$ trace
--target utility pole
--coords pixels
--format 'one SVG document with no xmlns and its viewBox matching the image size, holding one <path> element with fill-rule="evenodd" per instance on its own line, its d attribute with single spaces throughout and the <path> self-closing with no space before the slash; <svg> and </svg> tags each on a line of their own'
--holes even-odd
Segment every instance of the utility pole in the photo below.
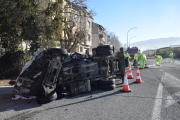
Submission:
<svg viewBox="0 0 180 120">
<path fill-rule="evenodd" d="M 131 39 L 137 36 L 133 36 L 133 37 L 132 36 L 129 42 L 129 46 L 130 48 L 130 43 Z"/>
<path fill-rule="evenodd" d="M 128 47 L 128 34 L 130 30 L 138 28 L 137 27 L 129 29 L 129 31 L 127 33 L 127 49 Z"/>
<path fill-rule="evenodd" d="M 115 34 L 114 36 L 114 47 L 115 45 Z"/>
</svg>

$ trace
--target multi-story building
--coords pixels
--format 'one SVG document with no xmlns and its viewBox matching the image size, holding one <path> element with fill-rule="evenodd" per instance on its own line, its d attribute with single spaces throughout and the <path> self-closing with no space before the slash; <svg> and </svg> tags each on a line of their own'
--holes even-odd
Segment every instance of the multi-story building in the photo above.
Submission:
<svg viewBox="0 0 180 120">
<path fill-rule="evenodd" d="M 72 29 L 71 32 L 72 36 L 78 31 L 80 31 L 80 29 L 83 29 L 83 31 L 86 31 L 86 35 L 82 42 L 78 43 L 78 44 L 75 49 L 75 52 L 85 52 L 87 50 L 91 51 L 90 48 L 90 47 L 92 44 L 92 23 L 93 17 L 87 12 L 87 8 L 85 7 L 81 7 L 75 4 L 74 4 L 68 0 L 63 0 L 62 9 L 63 10 L 62 14 L 65 18 L 66 16 L 66 22 L 68 22 L 68 26 L 67 27 Z M 37 0 L 42 3 L 41 4 L 41 5 L 44 10 L 47 6 L 48 8 L 48 3 L 52 3 L 58 1 L 56 0 Z M 65 33 L 65 28 L 63 28 L 61 33 L 60 35 L 62 39 L 67 41 L 69 39 L 67 33 Z M 60 44 L 59 40 L 54 42 L 56 42 L 56 47 L 61 48 L 61 44 Z M 75 23 L 75 26 L 71 28 L 70 25 L 73 25 L 71 24 Z M 76 41 L 72 41 L 71 45 L 73 45 L 74 44 L 72 43 Z M 65 24 L 62 25 L 65 26 Z M 65 42 L 64 43 L 65 45 Z"/>
<path fill-rule="evenodd" d="M 84 22 L 84 25 L 82 26 L 80 25 L 81 21 L 80 19 L 78 22 L 79 24 L 77 25 L 77 29 L 81 29 L 81 28 L 85 30 L 86 32 L 86 36 L 82 41 L 80 44 L 79 43 L 76 49 L 76 52 L 86 52 L 84 51 L 89 50 L 91 52 L 93 51 L 89 48 L 92 46 L 92 21 L 93 19 L 91 15 L 87 12 L 86 8 L 84 8 L 83 13 L 85 17 L 83 18 Z M 78 27 L 79 26 L 81 27 Z"/>
<path fill-rule="evenodd" d="M 100 44 L 104 44 L 102 45 L 107 44 L 108 40 L 108 36 L 105 32 L 105 28 L 103 26 L 96 23 L 92 22 L 92 44 L 91 49 L 100 45 Z"/>
</svg>

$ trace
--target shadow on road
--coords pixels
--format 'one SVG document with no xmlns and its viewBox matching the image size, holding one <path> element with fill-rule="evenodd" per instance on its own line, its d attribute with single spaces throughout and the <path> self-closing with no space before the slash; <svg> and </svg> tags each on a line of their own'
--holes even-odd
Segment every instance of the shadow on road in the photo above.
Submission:
<svg viewBox="0 0 180 120">
<path fill-rule="evenodd" d="M 20 99 L 13 101 L 12 99 L 12 95 L 1 95 L 0 100 L 0 112 L 11 111 L 9 110 L 17 111 L 26 110 L 35 108 L 35 109 L 42 106 L 43 105 L 39 105 L 36 101 L 36 99 L 30 100 Z M 117 86 L 115 90 L 114 90 L 115 92 L 108 94 L 106 94 L 106 92 L 109 92 L 107 91 L 99 90 L 92 88 L 92 91 L 84 94 L 80 94 L 76 96 L 72 97 L 68 96 L 58 96 L 58 98 L 54 101 L 60 100 L 64 98 L 69 99 L 73 99 L 81 97 L 86 97 L 87 95 L 87 98 L 81 101 L 76 102 L 72 103 L 59 106 L 52 108 L 44 109 L 47 110 L 52 109 L 60 107 L 68 106 L 71 105 L 85 102 L 97 99 L 103 98 L 108 96 L 117 95 L 115 94 L 119 94 L 123 93 L 118 90 L 117 92 L 117 88 L 121 87 L 122 85 L 122 81 L 120 80 L 116 80 L 116 82 Z M 94 97 L 95 94 L 99 94 L 100 93 L 105 93 L 105 94 L 106 95 L 101 95 L 97 97 Z"/>
<path fill-rule="evenodd" d="M 76 104 L 81 103 L 87 102 L 90 101 L 97 99 L 103 98 L 106 97 L 115 95 L 123 93 L 124 92 L 122 92 L 118 90 L 119 91 L 116 91 L 112 93 L 104 95 L 97 97 L 93 97 L 92 93 L 94 92 L 90 93 L 88 93 L 88 97 L 86 99 L 76 102 L 72 103 L 59 106 L 57 106 L 52 108 L 44 109 L 47 110 L 56 109 L 57 108 L 64 107 Z M 107 91 L 98 90 L 95 94 L 105 92 Z M 77 95 L 79 96 L 74 97 L 72 98 L 82 97 L 82 95 Z"/>
</svg>

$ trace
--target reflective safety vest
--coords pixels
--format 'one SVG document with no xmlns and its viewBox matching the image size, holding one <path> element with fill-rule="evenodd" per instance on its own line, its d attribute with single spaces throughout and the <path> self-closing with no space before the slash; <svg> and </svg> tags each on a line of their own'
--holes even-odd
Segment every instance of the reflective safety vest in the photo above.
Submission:
<svg viewBox="0 0 180 120">
<path fill-rule="evenodd" d="M 127 52 L 127 55 L 125 52 L 124 56 L 126 57 L 130 57 L 130 56 Z"/>
<path fill-rule="evenodd" d="M 162 59 L 163 58 L 159 55 L 156 56 L 158 57 L 154 59 L 157 61 L 161 61 Z"/>
<path fill-rule="evenodd" d="M 173 57 L 173 53 L 171 52 L 169 56 L 172 57 Z"/>
<path fill-rule="evenodd" d="M 138 60 L 138 55 L 139 54 L 135 53 L 134 58 L 134 60 Z"/>
<path fill-rule="evenodd" d="M 139 55 L 140 59 L 145 59 L 146 61 L 146 55 L 142 53 Z"/>
</svg>

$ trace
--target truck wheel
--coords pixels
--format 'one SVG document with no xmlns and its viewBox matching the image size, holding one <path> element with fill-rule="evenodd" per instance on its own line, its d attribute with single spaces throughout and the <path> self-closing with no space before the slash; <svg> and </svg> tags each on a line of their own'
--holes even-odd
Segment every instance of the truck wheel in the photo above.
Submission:
<svg viewBox="0 0 180 120">
<path fill-rule="evenodd" d="M 115 79 L 110 79 L 112 80 L 101 80 L 99 81 L 100 85 L 103 85 L 101 86 L 106 85 L 114 85 L 115 83 Z"/>
<path fill-rule="evenodd" d="M 68 54 L 67 49 L 57 48 L 50 48 L 46 51 L 53 53 L 57 53 L 63 55 L 67 55 Z"/>
<path fill-rule="evenodd" d="M 37 103 L 40 104 L 45 104 L 51 102 L 57 98 L 57 94 L 54 90 L 54 92 L 51 92 L 53 93 L 48 96 L 43 98 L 41 97 L 37 97 Z"/>
<path fill-rule="evenodd" d="M 102 90 L 114 90 L 116 87 L 115 83 L 114 85 L 103 85 L 105 86 L 101 85 L 100 88 Z"/>
<path fill-rule="evenodd" d="M 111 50 L 108 50 L 104 51 L 97 51 L 97 55 L 100 56 L 108 56 L 113 55 L 113 51 Z"/>
<path fill-rule="evenodd" d="M 100 51 L 113 50 L 114 48 L 114 46 L 110 45 L 105 45 L 101 46 L 99 46 L 98 45 L 97 50 Z"/>
</svg>

